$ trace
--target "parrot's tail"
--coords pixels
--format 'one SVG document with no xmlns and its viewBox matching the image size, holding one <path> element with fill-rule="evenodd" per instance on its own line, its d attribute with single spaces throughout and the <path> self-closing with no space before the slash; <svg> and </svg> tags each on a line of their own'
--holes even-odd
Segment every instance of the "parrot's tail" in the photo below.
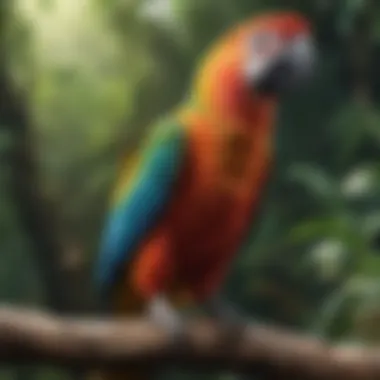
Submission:
<svg viewBox="0 0 380 380">
<path fill-rule="evenodd" d="M 129 316 L 127 317 L 139 316 L 143 313 L 145 304 L 143 299 L 134 292 L 130 283 L 125 280 L 115 290 L 115 296 L 112 303 L 113 307 L 111 311 L 112 315 L 119 317 L 120 316 Z M 154 374 L 150 371 L 132 369 L 134 370 L 114 370 L 94 372 L 87 376 L 88 380 L 151 380 Z M 130 276 L 127 275 L 123 277 L 129 280 Z"/>
</svg>

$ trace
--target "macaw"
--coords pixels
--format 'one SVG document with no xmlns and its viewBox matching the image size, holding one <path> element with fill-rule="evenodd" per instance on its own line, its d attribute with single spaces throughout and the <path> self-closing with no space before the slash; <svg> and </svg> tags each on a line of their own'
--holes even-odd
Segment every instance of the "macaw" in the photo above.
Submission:
<svg viewBox="0 0 380 380">
<path fill-rule="evenodd" d="M 256 16 L 232 29 L 212 46 L 199 66 L 187 99 L 174 110 L 153 125 L 141 153 L 131 165 L 126 165 L 112 200 L 101 243 L 96 275 L 102 297 L 110 313 L 128 316 L 145 312 L 174 335 L 183 330 L 184 315 L 179 311 L 184 304 L 209 305 L 209 311 L 227 323 L 235 314 L 233 309 L 219 297 L 219 291 L 233 259 L 243 248 L 245 238 L 249 232 L 262 191 L 268 177 L 273 159 L 276 109 L 282 94 L 306 82 L 314 71 L 316 51 L 309 22 L 300 14 L 293 12 L 278 12 Z M 120 375 L 124 379 L 139 379 L 146 378 L 142 372 L 127 371 Z"/>
</svg>

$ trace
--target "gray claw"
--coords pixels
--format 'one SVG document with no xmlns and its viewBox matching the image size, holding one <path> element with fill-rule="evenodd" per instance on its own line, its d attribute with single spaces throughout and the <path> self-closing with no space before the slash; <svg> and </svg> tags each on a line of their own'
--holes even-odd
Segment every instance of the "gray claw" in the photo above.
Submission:
<svg viewBox="0 0 380 380">
<path fill-rule="evenodd" d="M 172 337 L 174 343 L 182 347 L 185 342 L 185 319 L 170 303 L 165 296 L 159 295 L 151 300 L 148 306 L 148 314 L 151 319 L 160 326 L 168 332 Z"/>
<path fill-rule="evenodd" d="M 245 327 L 248 321 L 244 316 L 228 303 L 224 301 L 220 298 L 216 297 L 207 302 L 206 308 L 211 315 L 222 322 L 228 327 L 230 327 L 233 329 L 240 328 L 240 329 Z"/>
<path fill-rule="evenodd" d="M 215 297 L 207 302 L 206 306 L 206 310 L 215 318 L 221 322 L 226 328 L 227 334 L 226 338 L 231 341 L 234 341 L 240 337 L 248 323 L 248 319 L 234 307 L 219 297 Z M 232 373 L 233 379 L 236 380 L 251 380 L 250 376 L 244 374 Z"/>
</svg>

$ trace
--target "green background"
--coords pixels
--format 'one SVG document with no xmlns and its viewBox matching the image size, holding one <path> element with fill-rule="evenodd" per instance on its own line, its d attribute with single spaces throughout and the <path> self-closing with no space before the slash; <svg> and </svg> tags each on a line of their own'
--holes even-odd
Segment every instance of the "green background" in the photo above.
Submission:
<svg viewBox="0 0 380 380">
<path fill-rule="evenodd" d="M 380 165 L 377 160 L 380 143 L 380 2 L 367 0 L 318 1 L 314 0 L 168 0 L 164 1 L 68 0 L 1 0 L 0 7 L 0 295 L 2 303 L 20 304 L 61 312 L 96 313 L 96 298 L 92 288 L 91 271 L 108 194 L 114 182 L 119 155 L 128 154 L 146 132 L 156 117 L 180 101 L 185 93 L 195 62 L 215 37 L 238 21 L 266 9 L 298 9 L 312 20 L 321 56 L 317 75 L 310 87 L 283 100 L 278 120 L 276 168 L 247 251 L 238 259 L 226 284 L 226 294 L 252 315 L 260 319 L 322 335 L 334 341 L 347 340 L 368 344 L 376 343 L 380 336 L 380 209 Z M 0 371 L 0 379 L 56 379 L 71 376 L 53 369 L 5 368 Z"/>
</svg>

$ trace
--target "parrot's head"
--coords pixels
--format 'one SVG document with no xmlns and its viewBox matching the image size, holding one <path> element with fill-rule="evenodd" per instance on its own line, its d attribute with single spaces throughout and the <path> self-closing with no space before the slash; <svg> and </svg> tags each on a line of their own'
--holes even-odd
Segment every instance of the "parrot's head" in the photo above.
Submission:
<svg viewBox="0 0 380 380">
<path fill-rule="evenodd" d="M 203 61 L 197 74 L 195 91 L 202 107 L 212 108 L 218 112 L 249 113 L 260 103 L 271 102 L 277 103 L 279 96 L 307 82 L 313 73 L 316 59 L 316 53 L 308 21 L 298 13 L 292 12 L 279 12 L 258 16 L 233 29 L 220 39 L 211 49 Z"/>
</svg>

